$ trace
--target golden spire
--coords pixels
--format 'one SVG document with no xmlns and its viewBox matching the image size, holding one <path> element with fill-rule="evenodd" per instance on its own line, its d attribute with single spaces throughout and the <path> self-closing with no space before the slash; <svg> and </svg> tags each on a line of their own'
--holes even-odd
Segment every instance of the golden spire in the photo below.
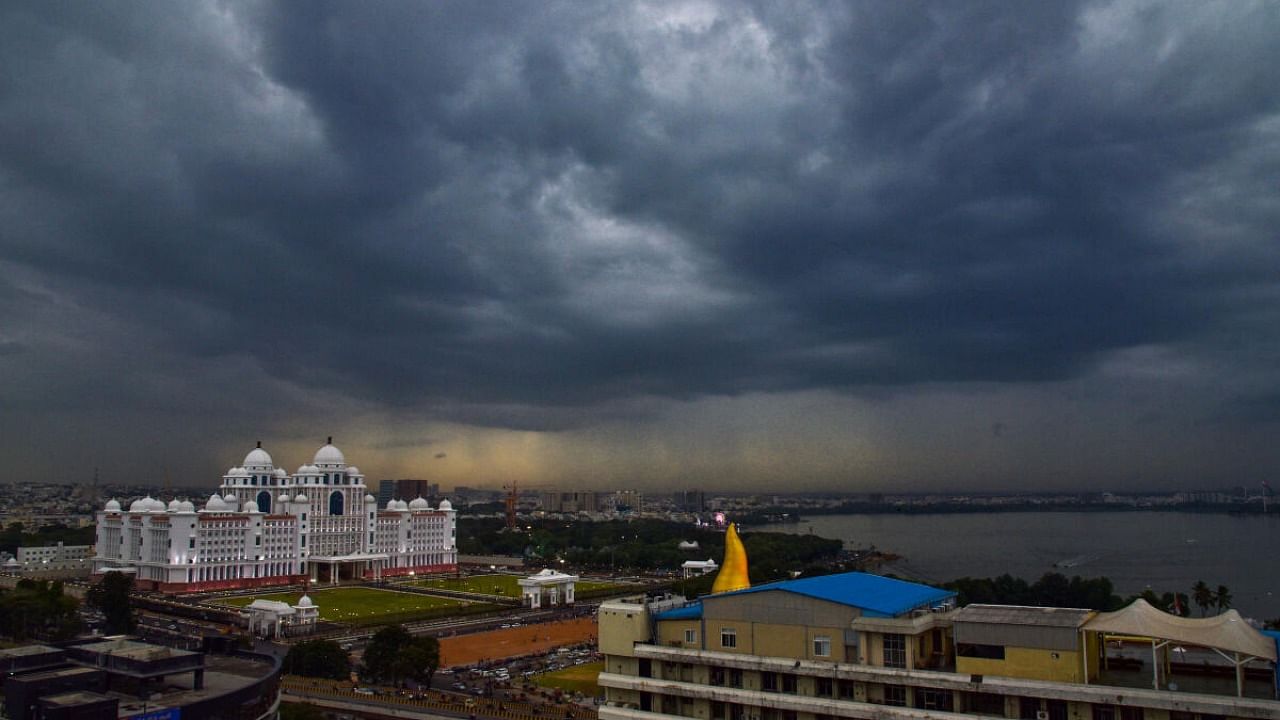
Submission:
<svg viewBox="0 0 1280 720">
<path fill-rule="evenodd" d="M 716 593 L 745 589 L 750 587 L 748 572 L 748 563 L 745 548 L 737 532 L 735 524 L 730 523 L 726 532 L 725 541 L 725 552 L 722 565 L 713 584 L 711 592 Z"/>
</svg>

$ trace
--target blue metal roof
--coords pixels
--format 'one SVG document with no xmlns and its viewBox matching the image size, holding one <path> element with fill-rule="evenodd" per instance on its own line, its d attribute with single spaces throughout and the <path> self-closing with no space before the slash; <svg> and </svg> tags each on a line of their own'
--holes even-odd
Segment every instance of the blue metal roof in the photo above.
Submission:
<svg viewBox="0 0 1280 720">
<path fill-rule="evenodd" d="M 868 616 L 892 617 L 904 614 L 918 608 L 932 607 L 956 596 L 956 592 L 866 573 L 852 572 L 777 582 L 725 594 L 724 596 L 756 592 L 775 591 L 790 592 L 861 609 Z"/>
<path fill-rule="evenodd" d="M 702 615 L 702 603 L 698 601 L 688 605 L 670 610 L 665 611 L 655 615 L 655 620 L 683 620 L 700 619 Z"/>
</svg>

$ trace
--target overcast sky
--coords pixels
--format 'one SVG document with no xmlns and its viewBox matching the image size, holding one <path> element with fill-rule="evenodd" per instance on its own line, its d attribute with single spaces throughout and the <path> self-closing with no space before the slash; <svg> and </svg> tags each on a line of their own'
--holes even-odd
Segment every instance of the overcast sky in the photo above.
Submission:
<svg viewBox="0 0 1280 720">
<path fill-rule="evenodd" d="M 330 436 L 371 479 L 405 476 L 491 488 L 510 482 L 598 488 L 875 491 L 1205 488 L 1280 480 L 1280 2 L 1218 2 L 501 3 L 495 2 L 65 3 L 5 2 L 0 10 L 0 457 L 11 481 L 132 480 L 210 487 L 259 440 L 291 472 Z"/>
</svg>

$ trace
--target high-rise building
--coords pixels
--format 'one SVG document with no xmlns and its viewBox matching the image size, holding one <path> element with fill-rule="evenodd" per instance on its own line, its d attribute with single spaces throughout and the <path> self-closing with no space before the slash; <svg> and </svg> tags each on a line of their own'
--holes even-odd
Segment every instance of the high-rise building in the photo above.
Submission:
<svg viewBox="0 0 1280 720">
<path fill-rule="evenodd" d="M 94 575 L 112 571 L 133 573 L 137 587 L 174 593 L 287 584 L 305 580 L 337 582 L 340 577 L 369 578 L 455 570 L 456 566 L 456 513 L 447 499 L 434 508 L 421 496 L 412 501 L 390 500 L 379 510 L 376 498 L 367 493 L 363 475 L 330 441 L 292 475 L 277 466 L 260 444 L 224 476 L 220 488 L 198 512 L 192 502 L 174 499 L 168 503 L 148 497 L 133 501 L 126 510 L 113 498 L 98 514 Z"/>
<path fill-rule="evenodd" d="M 701 490 L 692 489 L 694 490 L 676 491 L 673 495 L 673 505 L 677 511 L 692 513 L 701 513 L 706 511 L 706 505 L 705 492 Z"/>
<path fill-rule="evenodd" d="M 599 493 L 593 492 L 564 492 L 553 490 L 546 490 L 541 493 L 541 506 L 543 511 L 557 513 L 597 512 L 599 508 Z"/>
</svg>

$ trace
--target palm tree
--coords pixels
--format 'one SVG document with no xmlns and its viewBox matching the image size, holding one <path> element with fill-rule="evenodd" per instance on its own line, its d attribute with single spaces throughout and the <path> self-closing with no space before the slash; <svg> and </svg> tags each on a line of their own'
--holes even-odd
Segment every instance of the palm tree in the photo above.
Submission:
<svg viewBox="0 0 1280 720">
<path fill-rule="evenodd" d="M 1214 602 L 1219 612 L 1223 612 L 1231 607 L 1232 600 L 1232 596 L 1228 588 L 1224 585 L 1219 585 L 1214 595 Z"/>
<path fill-rule="evenodd" d="M 1209 606 L 1215 603 L 1214 593 L 1203 580 L 1198 580 L 1192 588 L 1192 596 L 1195 603 L 1200 609 L 1202 618 L 1204 617 Z"/>
</svg>

